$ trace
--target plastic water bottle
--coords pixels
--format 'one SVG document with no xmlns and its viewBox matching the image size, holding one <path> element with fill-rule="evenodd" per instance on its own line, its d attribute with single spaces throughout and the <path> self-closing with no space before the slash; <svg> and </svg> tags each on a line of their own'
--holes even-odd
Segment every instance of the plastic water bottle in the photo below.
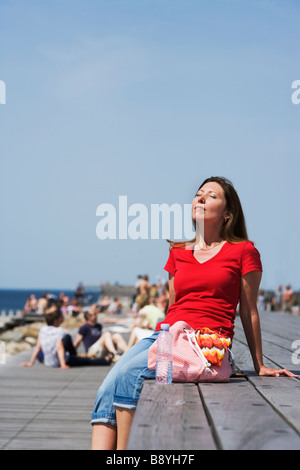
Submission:
<svg viewBox="0 0 300 470">
<path fill-rule="evenodd" d="M 156 366 L 156 383 L 161 384 L 168 384 L 172 383 L 173 354 L 172 353 L 172 336 L 169 330 L 169 324 L 161 324 L 161 331 L 158 336 L 157 341 Z"/>
</svg>

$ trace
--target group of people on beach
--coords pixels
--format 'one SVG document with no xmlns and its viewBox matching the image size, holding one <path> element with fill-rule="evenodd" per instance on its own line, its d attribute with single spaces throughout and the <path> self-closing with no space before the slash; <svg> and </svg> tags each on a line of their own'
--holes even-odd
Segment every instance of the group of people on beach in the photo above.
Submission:
<svg viewBox="0 0 300 470">
<path fill-rule="evenodd" d="M 78 330 L 74 341 L 71 335 L 61 326 L 64 320 L 64 316 L 56 301 L 46 311 L 45 318 L 46 324 L 41 327 L 38 337 L 37 342 L 30 361 L 21 363 L 22 366 L 32 367 L 37 359 L 46 366 L 51 367 L 59 367 L 63 369 L 79 366 L 86 366 L 109 365 L 117 356 L 119 350 L 123 354 L 127 349 L 127 345 L 121 335 L 117 333 L 112 335 L 108 330 L 102 334 L 102 325 L 98 323 L 96 310 L 92 308 L 84 313 L 85 323 Z M 83 342 L 85 352 L 82 354 L 77 354 L 77 348 Z"/>
<path fill-rule="evenodd" d="M 116 297 L 111 300 L 110 296 L 106 295 L 98 302 L 87 307 L 83 301 L 84 297 L 81 285 L 76 289 L 74 297 L 70 300 L 62 291 L 57 299 L 50 291 L 42 295 L 40 299 L 36 299 L 34 293 L 29 297 L 24 308 L 24 313 L 28 312 L 40 314 L 44 314 L 46 324 L 41 328 L 35 350 L 29 363 L 22 363 L 23 366 L 32 366 L 37 359 L 47 366 L 66 368 L 77 366 L 92 365 L 107 365 L 118 360 L 121 355 L 140 340 L 152 334 L 158 322 L 162 320 L 167 313 L 169 302 L 169 284 L 160 280 L 156 283 L 150 283 L 148 274 L 137 276 L 130 311 L 121 320 L 120 315 L 124 311 L 121 301 Z M 295 301 L 296 295 L 289 284 L 284 291 L 280 284 L 268 304 L 264 290 L 259 290 L 257 298 L 257 307 L 260 313 L 269 309 L 275 311 L 290 311 L 291 307 Z M 66 317 L 81 315 L 86 322 L 79 328 L 75 341 L 61 326 Z M 103 323 L 109 323 L 114 324 L 119 322 L 129 326 L 130 334 L 129 340 L 127 343 L 120 333 L 112 333 L 108 330 L 103 331 Z M 78 354 L 77 350 L 81 343 L 84 345 L 84 354 Z M 105 314 L 101 324 L 98 320 L 99 314 Z"/>
<path fill-rule="evenodd" d="M 79 328 L 75 339 L 61 326 L 69 312 L 65 308 L 65 296 L 62 292 L 59 298 L 45 295 L 46 302 L 43 311 L 46 324 L 41 327 L 35 348 L 30 361 L 21 363 L 22 366 L 32 367 L 37 360 L 47 366 L 65 369 L 78 366 L 109 365 L 112 361 L 116 362 L 122 354 L 141 339 L 152 334 L 158 321 L 164 318 L 168 303 L 168 288 L 161 283 L 150 285 L 148 276 L 138 276 L 130 310 L 122 316 L 118 315 L 123 312 L 123 307 L 119 299 L 115 297 L 112 303 L 109 296 L 105 296 L 98 302 L 87 307 L 79 303 L 76 313 L 72 311 L 71 315 L 81 317 L 85 322 Z M 109 323 L 114 324 L 119 322 L 128 326 L 130 336 L 128 344 L 120 333 L 111 333 L 108 328 L 103 332 L 103 323 Z M 81 343 L 84 347 L 84 353 L 78 354 L 77 350 Z M 100 314 L 103 322 L 98 322 Z"/>
<path fill-rule="evenodd" d="M 30 314 L 44 315 L 48 309 L 52 304 L 54 300 L 60 304 L 60 309 L 64 316 L 76 316 L 79 314 L 84 312 L 87 308 L 84 303 L 84 296 L 80 295 L 77 288 L 74 296 L 70 299 L 69 296 L 62 292 L 57 297 L 49 291 L 44 293 L 38 300 L 35 294 L 31 294 L 26 300 L 23 310 L 23 315 Z M 123 309 L 122 303 L 118 297 L 113 297 L 113 302 L 109 296 L 105 296 L 97 305 L 99 312 L 115 313 L 119 314 L 122 313 Z"/>
</svg>

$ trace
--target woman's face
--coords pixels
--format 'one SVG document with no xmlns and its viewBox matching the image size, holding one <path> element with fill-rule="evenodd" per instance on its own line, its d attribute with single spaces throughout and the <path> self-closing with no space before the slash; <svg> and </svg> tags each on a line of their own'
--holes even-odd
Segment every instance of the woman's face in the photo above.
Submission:
<svg viewBox="0 0 300 470">
<path fill-rule="evenodd" d="M 192 202 L 192 217 L 194 221 L 203 221 L 207 224 L 223 225 L 225 218 L 229 215 L 226 209 L 226 201 L 223 189 L 218 183 L 214 182 L 208 182 L 199 189 L 196 194 Z"/>
</svg>

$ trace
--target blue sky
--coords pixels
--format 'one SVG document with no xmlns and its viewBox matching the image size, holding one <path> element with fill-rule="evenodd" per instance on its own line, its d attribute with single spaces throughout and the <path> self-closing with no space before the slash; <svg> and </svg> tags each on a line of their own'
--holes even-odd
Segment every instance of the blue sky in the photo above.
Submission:
<svg viewBox="0 0 300 470">
<path fill-rule="evenodd" d="M 299 29 L 300 7 L 297 0 L 221 0 L 0 0 L 0 79 L 6 83 L 6 105 L 0 105 L 0 210 L 1 218 L 0 247 L 1 253 L 0 286 L 20 288 L 73 288 L 80 281 L 90 284 L 105 282 L 133 283 L 137 274 L 148 273 L 154 283 L 158 276 L 167 276 L 163 269 L 168 256 L 168 246 L 165 240 L 98 240 L 96 208 L 105 202 L 118 206 L 119 195 L 127 195 L 129 205 L 140 202 L 150 209 L 151 204 L 189 204 L 202 181 L 212 175 L 224 176 L 230 179 L 238 191 L 245 213 L 249 236 L 260 251 L 264 268 L 262 286 L 268 289 L 289 283 L 296 289 L 300 289 L 300 224 L 299 211 L 300 189 L 299 140 L 300 106 L 292 103 L 292 81 L 300 79 L 299 62 Z"/>
</svg>

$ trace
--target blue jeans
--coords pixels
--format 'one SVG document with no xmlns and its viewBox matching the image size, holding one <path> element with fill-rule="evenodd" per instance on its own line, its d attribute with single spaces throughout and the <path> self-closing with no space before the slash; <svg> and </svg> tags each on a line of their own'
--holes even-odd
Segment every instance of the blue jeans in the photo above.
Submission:
<svg viewBox="0 0 300 470">
<path fill-rule="evenodd" d="M 146 379 L 155 378 L 155 370 L 148 369 L 148 350 L 157 337 L 159 332 L 155 332 L 152 336 L 145 338 L 141 340 L 127 351 L 115 364 L 102 383 L 97 394 L 94 410 L 92 414 L 91 424 L 100 423 L 108 423 L 116 427 L 116 407 L 131 409 L 135 409 L 141 392 L 143 381 Z"/>
</svg>

